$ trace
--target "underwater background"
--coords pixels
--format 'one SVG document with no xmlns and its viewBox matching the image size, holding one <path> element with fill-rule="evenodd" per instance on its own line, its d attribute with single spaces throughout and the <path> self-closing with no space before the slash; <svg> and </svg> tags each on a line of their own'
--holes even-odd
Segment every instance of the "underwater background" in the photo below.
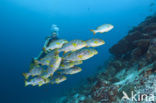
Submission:
<svg viewBox="0 0 156 103">
<path fill-rule="evenodd" d="M 141 22 L 148 16 L 153 14 L 156 10 L 155 5 L 151 7 L 151 3 L 156 3 L 156 0 L 90 0 L 39 0 L 0 0 L 0 9 L 1 13 L 0 20 L 0 39 L 1 37 L 0 43 L 1 47 L 0 54 L 0 66 L 1 71 L 0 80 L 0 103 L 37 103 L 49 101 L 53 103 L 62 96 L 63 96 L 74 88 L 76 88 L 83 84 L 86 78 L 94 75 L 97 71 L 99 66 L 103 65 L 106 60 L 110 57 L 109 48 L 116 43 L 127 34 L 129 30 L 136 26 Z M 45 85 L 41 87 L 31 87 L 33 86 L 24 87 L 24 79 L 22 73 L 28 70 L 31 61 L 33 57 L 38 56 L 38 54 L 41 50 L 45 41 L 45 38 L 51 34 L 50 28 L 52 24 L 58 25 L 60 29 L 59 38 L 67 39 L 68 40 L 79 39 L 86 40 L 95 37 L 103 39 L 106 43 L 106 44 L 97 48 L 99 54 L 92 58 L 84 62 L 81 66 L 84 70 L 80 73 L 72 76 L 66 81 L 58 85 Z M 110 23 L 114 25 L 114 29 L 108 33 L 102 34 L 98 34 L 94 36 L 89 30 L 106 23 Z"/>
</svg>

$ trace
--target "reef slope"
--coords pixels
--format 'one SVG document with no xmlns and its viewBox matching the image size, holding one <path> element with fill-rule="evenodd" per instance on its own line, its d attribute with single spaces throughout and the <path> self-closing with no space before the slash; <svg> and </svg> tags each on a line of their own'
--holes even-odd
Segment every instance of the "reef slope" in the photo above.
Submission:
<svg viewBox="0 0 156 103">
<path fill-rule="evenodd" d="M 78 89 L 70 93 L 71 94 L 60 99 L 57 103 L 141 103 L 154 103 L 150 96 L 151 94 L 155 95 L 156 93 L 156 15 L 148 17 L 147 17 L 144 22 L 141 23 L 136 27 L 129 31 L 128 35 L 126 36 L 116 44 L 112 47 L 109 49 L 111 54 L 113 55 L 113 59 L 109 60 L 107 66 L 102 67 L 102 70 L 100 71 L 93 77 L 88 78 L 88 79 L 87 83 Z M 126 99 L 122 100 L 123 94 L 123 92 L 127 94 L 128 95 L 130 99 Z M 135 98 L 131 99 L 132 92 L 137 93 L 137 95 Z M 143 95 L 140 94 L 144 94 L 146 95 L 142 98 L 138 98 L 142 96 Z"/>
</svg>

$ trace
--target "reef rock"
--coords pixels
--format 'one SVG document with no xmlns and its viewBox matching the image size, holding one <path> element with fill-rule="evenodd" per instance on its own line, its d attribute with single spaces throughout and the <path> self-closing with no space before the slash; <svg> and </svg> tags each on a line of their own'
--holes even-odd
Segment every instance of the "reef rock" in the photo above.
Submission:
<svg viewBox="0 0 156 103">
<path fill-rule="evenodd" d="M 75 93 L 71 93 L 65 98 L 65 102 L 63 103 L 156 103 L 156 101 L 150 98 L 153 98 L 149 96 L 151 96 L 156 94 L 156 15 L 145 18 L 145 21 L 140 24 L 128 33 L 128 35 L 126 36 L 116 44 L 109 49 L 111 54 L 115 57 L 104 67 L 103 71 L 99 70 L 101 71 L 94 76 L 89 78 L 88 79 L 88 84 L 86 83 L 84 84 L 89 86 L 79 87 L 82 89 L 78 89 Z M 135 96 L 136 93 L 136 98 L 131 98 L 132 92 Z M 128 100 L 124 97 L 126 94 L 129 98 Z"/>
</svg>

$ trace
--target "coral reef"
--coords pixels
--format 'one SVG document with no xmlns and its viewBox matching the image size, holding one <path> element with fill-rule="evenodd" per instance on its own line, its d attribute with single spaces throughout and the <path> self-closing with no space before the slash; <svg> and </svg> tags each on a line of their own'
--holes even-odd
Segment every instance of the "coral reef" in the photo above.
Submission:
<svg viewBox="0 0 156 103">
<path fill-rule="evenodd" d="M 101 67 L 100 67 L 100 72 L 99 72 L 93 77 L 88 78 L 88 81 L 85 86 L 81 86 L 75 93 L 71 93 L 62 101 L 57 103 L 156 103 L 156 101 L 154 97 L 156 94 L 156 15 L 152 15 L 154 16 L 147 17 L 144 22 L 143 22 L 136 27 L 129 31 L 128 35 L 121 40 L 119 42 L 109 49 L 111 54 L 113 55 L 113 59 L 108 62 L 107 66 Z M 103 71 L 101 71 L 101 68 L 102 68 Z"/>
</svg>

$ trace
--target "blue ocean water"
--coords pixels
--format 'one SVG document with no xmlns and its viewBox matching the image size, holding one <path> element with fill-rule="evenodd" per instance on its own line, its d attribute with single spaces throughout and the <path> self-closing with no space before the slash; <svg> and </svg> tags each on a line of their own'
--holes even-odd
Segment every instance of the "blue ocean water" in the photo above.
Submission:
<svg viewBox="0 0 156 103">
<path fill-rule="evenodd" d="M 63 95 L 74 88 L 78 87 L 83 79 L 84 81 L 86 77 L 93 75 L 97 71 L 97 67 L 102 64 L 108 59 L 110 55 L 108 49 L 114 44 L 127 34 L 127 32 L 136 26 L 148 16 L 153 14 L 156 7 L 149 7 L 152 2 L 156 3 L 156 0 L 65 0 L 1 0 L 0 3 L 0 9 L 1 13 L 0 20 L 0 43 L 1 47 L 0 54 L 0 67 L 1 71 L 0 80 L 0 103 L 39 103 L 43 101 L 54 101 L 51 103 L 55 103 L 56 99 Z M 51 33 L 50 28 L 52 24 L 57 24 L 60 29 L 59 38 L 63 38 L 69 40 L 75 39 L 79 39 L 86 40 L 94 37 L 101 38 L 105 40 L 106 44 L 102 46 L 97 48 L 99 54 L 92 58 L 84 62 L 81 66 L 84 70 L 80 73 L 72 76 L 66 81 L 58 85 L 47 85 L 40 87 L 24 87 L 24 79 L 21 73 L 28 71 L 29 65 L 33 57 L 37 56 L 41 50 L 46 38 Z M 106 23 L 114 24 L 114 29 L 108 33 L 102 34 L 98 34 L 94 36 L 89 30 Z"/>
</svg>

